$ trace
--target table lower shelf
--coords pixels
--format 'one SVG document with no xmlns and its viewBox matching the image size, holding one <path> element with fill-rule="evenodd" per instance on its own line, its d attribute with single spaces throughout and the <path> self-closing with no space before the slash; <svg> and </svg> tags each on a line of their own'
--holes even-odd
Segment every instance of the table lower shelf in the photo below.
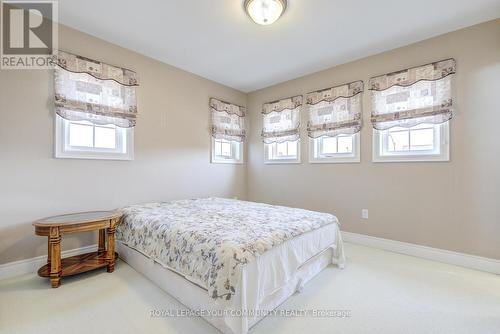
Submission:
<svg viewBox="0 0 500 334">
<path fill-rule="evenodd" d="M 61 259 L 61 266 L 62 270 L 61 277 L 69 276 L 85 272 L 104 267 L 106 267 L 108 263 L 106 259 L 106 252 L 92 252 Z M 50 265 L 46 264 L 38 270 L 38 275 L 42 277 L 50 277 Z M 118 254 L 115 252 L 115 259 L 118 259 Z"/>
</svg>

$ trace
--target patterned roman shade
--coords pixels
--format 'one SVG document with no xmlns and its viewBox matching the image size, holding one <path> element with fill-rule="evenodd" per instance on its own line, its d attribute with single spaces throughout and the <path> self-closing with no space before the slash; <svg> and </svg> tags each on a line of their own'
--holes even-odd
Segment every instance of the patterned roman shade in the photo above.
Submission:
<svg viewBox="0 0 500 334">
<path fill-rule="evenodd" d="M 452 83 L 452 76 L 456 71 L 455 59 L 448 59 L 372 78 L 369 83 L 372 101 L 372 111 L 371 120 L 374 128 L 384 130 L 395 126 L 410 127 L 423 123 L 439 124 L 447 121 L 452 118 L 452 99 L 451 95 Z"/>
<path fill-rule="evenodd" d="M 363 81 L 357 81 L 334 87 L 313 92 L 307 94 L 307 104 L 309 108 L 308 136 L 312 138 L 327 136 L 333 137 L 342 134 L 354 134 L 360 131 L 362 126 L 362 117 L 361 98 L 363 90 Z"/>
<path fill-rule="evenodd" d="M 222 139 L 241 142 L 245 140 L 245 107 L 240 106 L 219 100 L 211 97 L 209 103 L 210 106 L 212 122 L 212 137 L 218 139 Z"/>
<path fill-rule="evenodd" d="M 55 72 L 55 112 L 60 116 L 69 120 L 82 120 L 89 121 L 95 124 L 113 124 L 120 127 L 127 128 L 135 126 L 137 114 L 136 91 L 138 84 L 137 74 L 130 70 L 103 63 L 99 61 L 86 58 L 61 51 L 58 51 L 54 61 L 56 65 Z"/>
<path fill-rule="evenodd" d="M 264 143 L 268 144 L 276 142 L 294 141 L 299 139 L 300 115 L 300 107 L 302 104 L 302 96 L 295 96 L 263 104 L 262 112 L 263 118 L 262 138 Z"/>
</svg>

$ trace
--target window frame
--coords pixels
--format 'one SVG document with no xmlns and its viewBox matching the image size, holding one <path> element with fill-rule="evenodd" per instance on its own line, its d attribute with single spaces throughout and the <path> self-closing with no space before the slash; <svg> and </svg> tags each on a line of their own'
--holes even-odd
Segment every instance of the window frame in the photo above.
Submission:
<svg viewBox="0 0 500 334">
<path fill-rule="evenodd" d="M 326 137 L 313 138 L 309 138 L 309 162 L 312 163 L 360 163 L 360 132 L 359 132 L 352 135 L 353 141 L 353 151 L 350 153 L 337 153 L 329 155 L 324 157 L 316 156 L 316 153 L 320 144 L 320 140 Z"/>
<path fill-rule="evenodd" d="M 125 145 L 120 145 L 120 148 L 115 149 L 80 147 L 71 147 L 69 144 L 69 130 L 71 121 L 65 119 L 58 115 L 55 116 L 54 143 L 54 157 L 60 159 L 79 159 L 102 160 L 134 160 L 134 128 L 120 128 L 121 135 L 117 135 L 117 144 L 125 142 Z"/>
<path fill-rule="evenodd" d="M 238 150 L 238 158 L 233 157 L 231 158 L 220 158 L 222 157 L 216 155 L 215 152 L 215 142 L 222 139 L 215 139 L 214 137 L 210 136 L 211 140 L 211 163 L 216 164 L 243 164 L 244 162 L 244 142 L 232 141 L 228 141 L 231 145 L 231 149 L 234 150 L 237 146 Z"/>
<path fill-rule="evenodd" d="M 297 146 L 297 153 L 296 157 L 290 158 L 269 158 L 269 150 L 272 149 L 278 144 L 277 142 L 269 144 L 264 143 L 264 163 L 267 164 L 300 164 L 301 162 L 301 143 L 300 139 L 295 140 L 297 141 L 288 141 L 291 142 L 295 142 Z"/>
<path fill-rule="evenodd" d="M 421 151 L 424 153 L 417 153 L 417 151 L 406 153 L 382 154 L 382 146 L 384 141 L 382 133 L 388 130 L 379 130 L 373 129 L 372 161 L 375 162 L 446 162 L 450 161 L 450 136 L 449 121 L 443 123 L 434 125 L 435 127 L 439 127 L 439 135 L 435 137 L 435 143 L 439 148 L 439 154 L 435 154 L 429 153 L 429 150 L 425 151 Z"/>
</svg>

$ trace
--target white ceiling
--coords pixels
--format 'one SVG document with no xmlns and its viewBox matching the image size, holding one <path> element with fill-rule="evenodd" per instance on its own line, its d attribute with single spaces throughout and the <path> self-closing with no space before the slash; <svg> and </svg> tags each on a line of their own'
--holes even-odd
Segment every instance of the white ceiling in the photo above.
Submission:
<svg viewBox="0 0 500 334">
<path fill-rule="evenodd" d="M 500 17 L 500 0 L 288 0 L 288 7 L 283 17 L 271 26 L 259 26 L 252 22 L 244 12 L 241 0 L 59 0 L 59 20 L 64 24 L 169 64 L 245 92 L 252 91 L 336 65 L 378 53 L 481 22 Z"/>
</svg>

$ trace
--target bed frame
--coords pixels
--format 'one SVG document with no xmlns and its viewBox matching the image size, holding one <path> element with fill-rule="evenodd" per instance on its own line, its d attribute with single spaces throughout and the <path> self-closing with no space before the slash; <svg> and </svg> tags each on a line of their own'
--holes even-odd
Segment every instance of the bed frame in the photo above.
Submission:
<svg viewBox="0 0 500 334">
<path fill-rule="evenodd" d="M 120 257 L 129 265 L 152 281 L 158 286 L 191 310 L 197 311 L 202 310 L 206 313 L 203 318 L 223 333 L 230 334 L 244 334 L 266 315 L 264 311 L 272 311 L 296 292 L 301 291 L 305 284 L 332 263 L 337 264 L 339 268 L 343 268 L 345 259 L 343 253 L 340 232 L 338 231 L 335 242 L 300 265 L 287 282 L 258 301 L 254 299 L 251 293 L 247 296 L 246 291 L 257 291 L 258 287 L 254 286 L 259 283 L 252 279 L 251 273 L 257 271 L 257 261 L 250 262 L 243 270 L 241 284 L 235 289 L 239 292 L 234 296 L 231 308 L 219 304 L 208 295 L 207 289 L 197 284 L 170 268 L 150 258 L 138 251 L 118 241 L 116 246 Z M 261 312 L 256 314 L 247 316 L 219 316 L 231 309 L 236 310 L 248 310 Z M 279 250 L 272 248 L 268 253 Z M 216 313 L 218 316 L 209 316 Z"/>
</svg>

